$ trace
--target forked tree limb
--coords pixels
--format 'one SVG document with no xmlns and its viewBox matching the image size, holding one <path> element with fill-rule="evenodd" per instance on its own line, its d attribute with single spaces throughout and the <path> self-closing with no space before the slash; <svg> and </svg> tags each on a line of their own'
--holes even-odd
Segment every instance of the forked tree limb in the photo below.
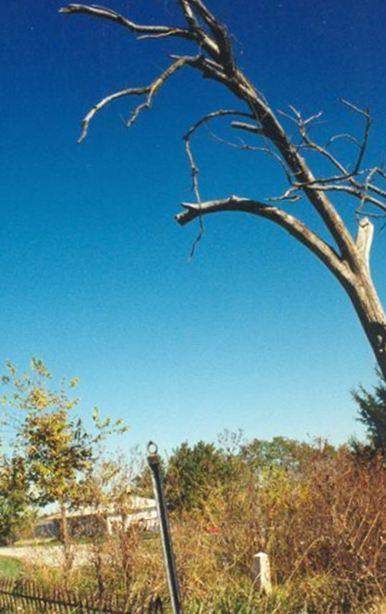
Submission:
<svg viewBox="0 0 386 614">
<path fill-rule="evenodd" d="M 258 152 L 269 150 L 285 169 L 288 186 L 283 195 L 274 198 L 293 208 L 302 196 L 323 223 L 323 237 L 326 232 L 331 241 L 330 245 L 293 215 L 273 205 L 239 197 L 201 202 L 197 180 L 198 167 L 193 157 L 190 145 L 190 136 L 202 125 L 210 121 L 216 115 L 208 114 L 195 123 L 185 137 L 186 146 L 197 204 L 183 204 L 184 211 L 176 216 L 181 226 L 198 218 L 202 225 L 202 216 L 222 211 L 239 211 L 256 215 L 278 224 L 322 260 L 344 287 L 351 300 L 373 349 L 383 374 L 386 378 L 386 318 L 371 277 L 368 263 L 372 234 L 372 223 L 362 219 L 365 215 L 374 217 L 386 214 L 386 186 L 377 184 L 386 179 L 385 171 L 380 167 L 363 168 L 371 126 L 370 112 L 346 100 L 342 101 L 347 108 L 364 120 L 363 134 L 359 139 L 348 133 L 340 133 L 330 138 L 325 145 L 319 145 L 309 132 L 320 121 L 320 112 L 305 118 L 292 106 L 291 114 L 282 113 L 283 118 L 288 119 L 297 126 L 301 140 L 297 145 L 279 120 L 279 115 L 238 66 L 229 31 L 208 8 L 204 0 L 175 0 L 185 21 L 184 28 L 177 25 L 141 25 L 109 8 L 72 3 L 60 11 L 66 14 L 83 14 L 116 23 L 141 38 L 183 39 L 196 47 L 196 55 L 169 55 L 173 63 L 153 82 L 141 88 L 126 88 L 105 97 L 88 112 L 83 121 L 82 141 L 86 135 L 91 121 L 102 108 L 122 97 L 143 95 L 145 99 L 133 109 L 128 125 L 132 124 L 141 112 L 151 106 L 154 96 L 168 79 L 184 66 L 189 66 L 206 78 L 220 83 L 244 105 L 245 122 L 236 117 L 232 127 L 250 133 L 253 138 L 264 139 L 263 147 L 249 144 L 240 148 Z M 356 206 L 351 209 L 358 222 L 358 234 L 356 240 L 332 199 L 336 193 L 356 199 Z M 357 148 L 351 165 L 341 159 L 329 149 L 339 139 L 344 138 Z M 314 173 L 308 159 L 309 151 L 332 165 L 333 171 L 326 176 Z M 365 212 L 364 206 L 376 209 L 377 213 Z"/>
<path fill-rule="evenodd" d="M 180 4 L 188 24 L 188 31 L 181 32 L 183 36 L 197 41 L 202 49 L 207 52 L 209 57 L 171 56 L 178 63 L 189 64 L 202 72 L 204 76 L 220 82 L 224 85 L 249 107 L 258 127 L 272 143 L 282 157 L 286 166 L 302 187 L 303 192 L 322 219 L 330 232 L 342 255 L 354 269 L 359 267 L 360 263 L 353 239 L 339 214 L 323 190 L 313 190 L 311 186 L 317 180 L 298 151 L 292 144 L 276 116 L 264 98 L 237 67 L 234 62 L 233 53 L 230 46 L 230 39 L 226 29 L 215 17 L 201 0 L 181 0 Z M 65 7 L 61 11 L 68 14 L 79 13 L 86 13 L 104 19 L 114 21 L 136 33 L 147 34 L 168 34 L 176 31 L 176 27 L 140 25 L 107 8 L 75 4 Z M 148 90 L 148 99 L 134 110 L 133 119 L 135 120 L 139 112 L 150 105 L 152 93 Z M 88 123 L 86 119 L 84 126 L 87 134 Z M 96 114 L 91 110 L 91 118 Z M 352 105 L 353 110 L 358 111 L 356 107 Z"/>
<path fill-rule="evenodd" d="M 146 95 L 146 100 L 135 107 L 126 123 L 126 127 L 131 127 L 135 122 L 142 111 L 151 107 L 154 97 L 160 89 L 171 76 L 186 65 L 194 63 L 194 59 L 190 56 L 185 57 L 183 56 L 177 59 L 151 83 L 147 86 L 136 88 L 128 88 L 107 96 L 98 102 L 86 115 L 82 121 L 82 131 L 78 142 L 81 143 L 87 136 L 90 124 L 98 112 L 116 100 L 124 97 Z M 197 56 L 197 62 L 201 56 Z"/>
<path fill-rule="evenodd" d="M 91 108 L 87 113 L 83 119 L 81 123 L 82 129 L 81 134 L 78 140 L 78 144 L 84 141 L 88 134 L 90 124 L 98 112 L 111 103 L 123 97 L 141 95 L 148 94 L 150 90 L 150 86 L 144 86 L 146 87 L 134 88 L 127 88 L 114 93 L 110 94 L 102 99 Z"/>
<path fill-rule="evenodd" d="M 149 25 L 138 24 L 130 20 L 126 17 L 115 11 L 106 7 L 73 3 L 59 9 L 59 13 L 70 15 L 75 14 L 85 14 L 97 18 L 113 22 L 124 27 L 130 31 L 137 34 L 172 35 L 184 38 L 191 39 L 192 35 L 190 31 L 184 28 L 180 28 L 175 26 Z"/>
</svg>

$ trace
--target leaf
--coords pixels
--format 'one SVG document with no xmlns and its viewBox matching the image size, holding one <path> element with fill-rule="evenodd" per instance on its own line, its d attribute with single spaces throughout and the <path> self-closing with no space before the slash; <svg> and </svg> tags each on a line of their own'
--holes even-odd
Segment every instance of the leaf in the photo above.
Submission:
<svg viewBox="0 0 386 614">
<path fill-rule="evenodd" d="M 75 388 L 78 384 L 80 380 L 80 378 L 76 376 L 69 381 L 69 387 L 71 388 Z"/>
</svg>

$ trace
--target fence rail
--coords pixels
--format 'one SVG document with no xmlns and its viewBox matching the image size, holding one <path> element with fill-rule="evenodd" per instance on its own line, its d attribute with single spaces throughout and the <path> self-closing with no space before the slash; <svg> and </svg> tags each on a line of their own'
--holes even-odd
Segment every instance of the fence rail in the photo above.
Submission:
<svg viewBox="0 0 386 614">
<path fill-rule="evenodd" d="M 126 602 L 114 596 L 96 596 L 81 597 L 76 591 L 53 589 L 48 592 L 34 582 L 20 580 L 16 581 L 4 579 L 0 581 L 0 613 L 7 614 L 22 612 L 28 614 L 42 613 L 53 614 L 86 614 L 90 613 L 111 614 L 167 614 L 160 596 L 148 598 L 139 597 Z"/>
</svg>

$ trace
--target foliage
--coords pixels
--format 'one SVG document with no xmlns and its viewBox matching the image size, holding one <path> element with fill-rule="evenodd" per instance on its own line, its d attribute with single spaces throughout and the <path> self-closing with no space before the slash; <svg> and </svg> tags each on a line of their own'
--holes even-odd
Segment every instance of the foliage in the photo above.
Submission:
<svg viewBox="0 0 386 614">
<path fill-rule="evenodd" d="M 8 557 L 0 557 L 0 578 L 7 578 L 14 579 L 20 576 L 22 570 L 22 566 L 20 561 L 14 558 Z"/>
<path fill-rule="evenodd" d="M 4 456 L 1 460 L 0 467 L 0 544 L 8 544 L 13 542 L 20 531 L 27 523 L 29 524 L 33 516 L 29 508 L 28 487 L 25 462 L 24 459 L 18 456 L 13 456 L 9 459 Z"/>
<path fill-rule="evenodd" d="M 96 510 L 103 510 L 107 507 L 113 506 L 117 513 L 121 514 L 125 514 L 129 512 L 131 507 L 131 498 L 135 490 L 138 491 L 139 485 L 138 474 L 141 468 L 141 475 L 145 475 L 142 469 L 143 463 L 142 458 L 139 457 L 137 447 L 131 450 L 130 460 L 121 455 L 109 458 L 102 458 L 88 475 L 84 481 L 80 482 L 79 488 L 82 504 L 91 506 Z"/>
<path fill-rule="evenodd" d="M 126 429 L 121 420 L 112 423 L 110 419 L 101 420 L 97 408 L 93 411 L 94 433 L 87 431 L 83 425 L 82 420 L 74 415 L 75 409 L 79 409 L 79 400 L 72 394 L 78 383 L 78 378 L 62 379 L 58 388 L 52 381 L 52 375 L 41 360 L 32 357 L 29 373 L 20 374 L 11 362 L 6 362 L 7 372 L 0 378 L 4 388 L 2 403 L 5 409 L 8 423 L 15 431 L 15 440 L 12 448 L 17 451 L 20 466 L 23 470 L 23 503 L 43 507 L 49 503 L 57 503 L 61 511 L 61 521 L 62 537 L 67 555 L 69 551 L 69 539 L 66 516 L 69 507 L 79 504 L 81 498 L 81 489 L 100 456 L 100 444 L 109 434 L 122 432 Z M 15 495 L 5 492 L 3 505 L 15 506 Z M 2 466 L 3 473 L 7 471 L 8 462 L 5 456 Z"/>
<path fill-rule="evenodd" d="M 179 516 L 176 536 L 179 567 L 185 598 L 191 598 L 204 605 L 205 611 L 217 611 L 216 601 L 225 601 L 235 594 L 246 605 L 256 599 L 251 582 L 251 566 L 253 555 L 262 550 L 270 555 L 274 583 L 286 604 L 282 611 L 299 611 L 306 605 L 309 612 L 344 611 L 345 604 L 361 604 L 376 596 L 381 596 L 386 587 L 386 555 L 382 536 L 385 530 L 386 478 L 384 467 L 377 461 L 359 466 L 345 449 L 334 455 L 318 455 L 315 460 L 305 465 L 301 474 L 278 468 L 270 472 L 269 479 L 257 482 L 248 465 L 240 466 L 241 474 L 224 488 L 211 491 L 200 511 Z M 279 599 L 277 590 L 272 599 Z"/>
<path fill-rule="evenodd" d="M 372 394 L 360 386 L 359 390 L 353 392 L 353 397 L 358 406 L 359 420 L 365 426 L 369 443 L 368 448 L 370 452 L 379 452 L 386 455 L 386 381 L 380 376 L 379 381 Z M 361 448 L 356 443 L 356 449 Z"/>
<path fill-rule="evenodd" d="M 240 449 L 248 449 L 248 443 L 234 449 L 229 460 L 233 470 L 222 480 L 209 474 L 210 490 L 203 485 L 194 489 L 194 505 L 177 507 L 171 516 L 178 571 L 184 603 L 184 609 L 188 614 L 230 612 L 249 614 L 283 612 L 293 613 L 305 611 L 316 614 L 344 612 L 369 612 L 386 590 L 386 555 L 383 539 L 385 530 L 386 474 L 384 465 L 376 458 L 359 463 L 346 447 L 335 451 L 331 446 L 316 443 L 305 448 L 298 442 L 292 442 L 291 448 L 305 451 L 307 461 L 292 465 L 292 457 L 281 465 L 275 455 L 269 455 L 270 468 L 266 479 L 261 480 L 255 464 L 240 458 Z M 121 526 L 111 535 L 95 541 L 91 547 L 90 565 L 82 569 L 74 570 L 73 581 L 85 591 L 147 597 L 152 593 L 167 593 L 159 535 L 145 536 L 139 527 L 130 527 L 127 531 Z M 271 596 L 258 594 L 251 576 L 252 557 L 259 551 L 266 551 L 270 557 L 274 589 Z M 226 455 L 223 447 L 201 447 L 203 459 L 219 458 L 214 452 Z M 264 449 L 278 450 L 279 459 L 283 459 L 282 448 L 277 441 L 265 444 Z M 183 458 L 190 457 L 192 451 L 183 446 Z M 60 582 L 60 578 L 51 576 L 51 581 Z"/>
<path fill-rule="evenodd" d="M 182 510 L 188 510 L 201 506 L 202 502 L 211 491 L 222 484 L 226 484 L 234 474 L 236 457 L 230 457 L 213 444 L 200 441 L 192 446 L 185 442 L 176 449 L 168 460 L 165 478 L 165 489 L 168 500 L 172 508 Z"/>
<path fill-rule="evenodd" d="M 219 437 L 219 445 L 201 441 L 191 446 L 186 442 L 180 445 L 163 464 L 165 490 L 170 507 L 175 510 L 189 510 L 200 508 L 213 489 L 226 488 L 237 476 L 239 480 L 244 473 L 239 464 L 247 464 L 256 477 L 260 479 L 279 469 L 291 472 L 299 472 L 310 462 L 321 456 L 336 454 L 335 448 L 326 442 L 318 440 L 311 444 L 279 436 L 270 441 L 255 439 L 248 442 L 243 442 L 241 433 L 225 433 Z M 142 488 L 141 492 L 152 495 L 149 472 L 145 467 L 136 485 Z"/>
<path fill-rule="evenodd" d="M 255 439 L 241 446 L 240 453 L 241 457 L 246 461 L 248 465 L 256 470 L 264 473 L 268 471 L 281 468 L 290 471 L 301 471 L 306 465 L 317 457 L 322 456 L 327 453 L 334 454 L 334 447 L 322 440 L 316 440 L 311 444 L 280 436 L 276 436 L 271 441 Z"/>
<path fill-rule="evenodd" d="M 201 501 L 212 488 L 216 488 L 220 484 L 225 484 L 235 470 L 236 457 L 223 447 L 219 447 L 213 444 L 200 441 L 192 446 L 185 442 L 178 446 L 166 460 L 160 459 L 165 491 L 170 508 L 176 510 L 189 510 L 201 505 Z M 147 466 L 143 466 L 135 481 L 135 487 L 138 493 L 144 496 L 153 496 L 153 489 L 150 472 Z"/>
<path fill-rule="evenodd" d="M 55 502 L 63 502 L 70 503 L 76 496 L 79 475 L 87 472 L 91 469 L 94 454 L 90 437 L 84 430 L 79 420 L 75 422 L 70 420 L 67 412 L 62 408 L 48 412 L 32 413 L 28 415 L 19 434 L 24 450 L 26 462 L 28 463 L 28 475 L 31 486 L 31 500 L 40 505 Z"/>
<path fill-rule="evenodd" d="M 26 478 L 30 486 L 30 497 L 33 502 L 43 506 L 51 502 L 63 502 L 70 504 L 77 496 L 77 488 L 81 478 L 86 476 L 96 462 L 98 451 L 96 445 L 113 432 L 122 432 L 126 429 L 120 419 L 113 424 L 109 418 L 102 421 L 96 408 L 92 415 L 96 432 L 92 434 L 85 429 L 81 419 L 73 415 L 74 411 L 79 405 L 79 399 L 70 395 L 79 382 L 77 377 L 68 380 L 62 378 L 59 389 L 49 385 L 53 377 L 41 359 L 32 358 L 30 372 L 19 375 L 15 367 L 11 362 L 7 362 L 7 373 L 1 378 L 6 391 L 2 398 L 3 404 L 16 419 L 17 429 L 16 442 L 24 460 L 27 473 Z"/>
</svg>

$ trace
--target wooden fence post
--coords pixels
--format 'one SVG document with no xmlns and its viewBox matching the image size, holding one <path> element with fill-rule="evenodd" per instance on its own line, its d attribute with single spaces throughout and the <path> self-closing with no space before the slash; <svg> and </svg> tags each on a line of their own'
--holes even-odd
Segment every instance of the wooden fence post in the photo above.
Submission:
<svg viewBox="0 0 386 614">
<path fill-rule="evenodd" d="M 253 580 L 259 592 L 263 592 L 268 595 L 272 593 L 272 589 L 269 558 L 267 554 L 263 552 L 260 552 L 254 555 L 253 560 L 252 568 Z"/>
</svg>

